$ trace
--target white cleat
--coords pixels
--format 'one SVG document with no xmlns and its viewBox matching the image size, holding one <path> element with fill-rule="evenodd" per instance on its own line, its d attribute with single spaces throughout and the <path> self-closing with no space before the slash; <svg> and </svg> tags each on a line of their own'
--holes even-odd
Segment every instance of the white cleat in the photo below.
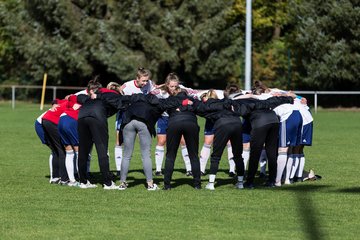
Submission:
<svg viewBox="0 0 360 240">
<path fill-rule="evenodd" d="M 108 186 L 104 184 L 103 189 L 106 190 L 116 190 L 120 188 L 113 182 L 112 181 L 110 186 Z"/>
<path fill-rule="evenodd" d="M 83 189 L 97 188 L 96 187 L 98 186 L 94 184 L 91 184 L 88 180 L 86 184 L 82 183 L 81 182 L 79 187 Z"/>
<path fill-rule="evenodd" d="M 147 189 L 149 191 L 154 191 L 159 190 L 159 186 L 158 188 L 157 184 L 153 184 L 152 186 L 148 186 Z"/>
<path fill-rule="evenodd" d="M 235 184 L 235 188 L 238 189 L 244 189 L 243 181 L 239 181 Z"/>
<path fill-rule="evenodd" d="M 215 190 L 214 183 L 208 183 L 205 187 L 205 189 L 209 190 L 213 190 L 211 191 Z"/>
<path fill-rule="evenodd" d="M 122 182 L 119 186 L 118 189 L 122 191 L 122 190 L 126 190 L 128 185 L 126 182 Z"/>
</svg>

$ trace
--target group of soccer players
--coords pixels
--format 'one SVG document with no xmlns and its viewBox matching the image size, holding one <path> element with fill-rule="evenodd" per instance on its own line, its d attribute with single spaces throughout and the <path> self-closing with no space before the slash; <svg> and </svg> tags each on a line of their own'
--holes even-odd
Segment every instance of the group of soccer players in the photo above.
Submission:
<svg viewBox="0 0 360 240">
<path fill-rule="evenodd" d="M 254 180 L 258 167 L 259 160 L 266 158 L 268 165 L 268 176 L 265 187 L 279 187 L 283 184 L 290 184 L 294 181 L 301 180 L 305 162 L 303 147 L 312 145 L 312 117 L 305 99 L 297 96 L 292 92 L 268 88 L 257 81 L 251 93 L 242 91 L 235 85 L 230 85 L 224 90 L 195 90 L 181 86 L 179 77 L 175 73 L 171 73 L 167 76 L 164 84 L 158 85 L 151 81 L 151 73 L 148 69 L 138 68 L 135 79 L 127 82 L 122 85 L 112 82 L 105 88 L 95 79 L 90 81 L 86 90 L 71 95 L 62 100 L 54 100 L 52 107 L 35 121 L 35 129 L 42 142 L 51 148 L 50 162 L 50 183 L 83 188 L 94 188 L 98 186 L 89 182 L 90 163 L 92 147 L 95 146 L 103 179 L 103 188 L 107 190 L 117 189 L 124 190 L 128 187 L 126 180 L 134 147 L 135 137 L 139 136 L 141 156 L 148 191 L 160 189 L 153 181 L 153 171 L 151 153 L 152 136 L 157 136 L 157 143 L 155 149 L 155 176 L 164 176 L 164 190 L 170 190 L 176 153 L 180 144 L 186 168 L 186 175 L 194 178 L 193 189 L 201 189 L 201 176 L 205 176 L 207 162 L 210 157 L 210 167 L 206 189 L 215 190 L 215 181 L 221 157 L 225 148 L 228 150 L 229 176 L 234 178 L 236 188 L 254 188 Z M 117 174 L 120 178 L 120 185 L 116 185 L 113 181 L 114 176 L 110 173 L 108 147 L 109 140 L 107 118 L 116 114 L 116 135 L 115 158 Z M 204 132 L 204 144 L 199 154 L 199 127 L 197 123 L 197 116 L 205 117 L 206 121 Z M 164 157 L 165 161 L 164 172 L 162 170 Z M 261 172 L 265 173 L 263 166 Z"/>
</svg>

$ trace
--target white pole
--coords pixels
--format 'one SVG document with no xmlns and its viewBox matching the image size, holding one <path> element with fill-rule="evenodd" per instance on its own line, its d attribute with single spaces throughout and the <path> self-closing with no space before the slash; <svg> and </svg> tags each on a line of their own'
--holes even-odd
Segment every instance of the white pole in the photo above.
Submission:
<svg viewBox="0 0 360 240">
<path fill-rule="evenodd" d="M 252 37 L 251 39 L 252 25 L 252 5 L 251 7 L 252 0 L 246 0 L 246 33 L 245 52 L 245 90 L 250 90 L 251 88 L 251 45 Z"/>
<path fill-rule="evenodd" d="M 12 109 L 15 109 L 15 86 L 13 86 L 15 85 L 11 86 L 12 90 Z"/>
</svg>

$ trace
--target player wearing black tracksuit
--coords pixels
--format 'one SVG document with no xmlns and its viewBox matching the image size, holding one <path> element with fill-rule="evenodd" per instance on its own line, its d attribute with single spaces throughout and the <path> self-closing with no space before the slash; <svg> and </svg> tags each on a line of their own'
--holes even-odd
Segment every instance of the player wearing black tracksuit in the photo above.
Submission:
<svg viewBox="0 0 360 240">
<path fill-rule="evenodd" d="M 174 164 L 176 156 L 182 135 L 185 140 L 191 164 L 194 182 L 193 185 L 195 189 L 201 189 L 200 168 L 200 164 L 198 155 L 199 141 L 199 127 L 197 122 L 197 118 L 194 112 L 188 111 L 179 111 L 177 107 L 173 107 L 166 110 L 169 115 L 168 126 L 166 134 L 167 134 L 166 145 L 166 155 L 164 175 L 164 189 L 166 190 L 171 189 L 171 181 L 174 168 Z M 193 99 L 183 92 L 179 92 L 176 96 L 171 96 L 165 100 L 169 102 L 174 102 L 183 101 L 187 99 Z"/>
<path fill-rule="evenodd" d="M 109 186 L 112 184 L 112 177 L 110 173 L 108 150 L 108 139 L 109 139 L 107 118 L 116 113 L 115 109 L 105 104 L 102 100 L 98 99 L 92 100 L 88 95 L 78 95 L 78 102 L 82 104 L 82 106 L 79 111 L 78 120 L 79 144 L 79 152 L 78 163 L 80 183 L 87 184 L 87 160 L 93 144 L 95 145 L 98 156 L 99 167 L 102 174 L 104 185 Z M 118 95 L 117 92 L 103 88 L 97 90 L 103 94 Z"/>
<path fill-rule="evenodd" d="M 253 182 L 258 166 L 259 159 L 264 145 L 265 143 L 265 148 L 268 160 L 269 178 L 266 184 L 271 187 L 274 185 L 275 181 L 277 166 L 278 133 L 279 129 L 279 121 L 277 115 L 270 109 L 272 109 L 279 105 L 293 102 L 293 97 L 272 97 L 265 101 L 252 99 L 245 99 L 235 100 L 234 103 L 240 103 L 259 104 L 263 107 L 258 108 L 256 106 L 254 110 L 243 116 L 245 118 L 251 123 L 250 155 L 249 164 L 247 177 L 245 186 L 253 189 Z"/>
<path fill-rule="evenodd" d="M 231 100 L 227 99 L 218 100 L 216 99 L 209 99 L 205 102 L 196 101 L 193 106 L 189 106 L 188 108 L 192 109 L 199 115 L 213 122 L 214 122 L 214 134 L 213 149 L 210 160 L 211 162 L 209 176 L 209 182 L 206 187 L 208 190 L 214 190 L 214 184 L 216 175 L 223 152 L 229 140 L 231 142 L 236 171 L 238 176 L 238 180 L 242 182 L 242 179 L 244 175 L 244 165 L 242 155 L 242 123 L 239 115 L 233 111 Z"/>
<path fill-rule="evenodd" d="M 215 190 L 213 185 L 218 168 L 219 162 L 227 142 L 230 140 L 232 146 L 235 164 L 238 177 L 238 182 L 236 185 L 237 188 L 243 188 L 242 184 L 244 173 L 244 165 L 242 155 L 242 123 L 239 117 L 250 114 L 254 111 L 261 111 L 257 109 L 265 109 L 262 111 L 271 111 L 269 109 L 274 106 L 290 101 L 289 98 L 273 98 L 265 101 L 255 100 L 231 100 L 227 99 L 221 100 L 210 99 L 205 103 L 201 103 L 197 102 L 194 106 L 195 111 L 200 115 L 215 122 L 214 128 L 215 130 L 214 134 L 213 151 L 211 155 L 211 161 L 208 189 Z M 276 167 L 275 172 L 276 174 Z"/>
</svg>

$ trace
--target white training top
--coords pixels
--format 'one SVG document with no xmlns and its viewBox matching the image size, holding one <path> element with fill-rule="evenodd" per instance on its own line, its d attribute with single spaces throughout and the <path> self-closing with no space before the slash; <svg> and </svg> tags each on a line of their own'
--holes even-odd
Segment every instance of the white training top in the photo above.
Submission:
<svg viewBox="0 0 360 240">
<path fill-rule="evenodd" d="M 303 120 L 303 125 L 309 124 L 309 123 L 313 122 L 313 118 L 309 110 L 309 107 L 307 105 L 303 104 L 302 104 L 300 99 L 296 98 L 295 100 L 294 98 L 294 105 L 298 106 L 299 108 L 299 110 Z"/>
<path fill-rule="evenodd" d="M 136 85 L 136 80 L 132 80 L 127 82 L 126 81 L 123 85 L 122 84 L 123 88 L 124 95 L 130 95 L 139 93 L 148 94 L 154 89 L 154 85 L 152 81 L 150 79 L 148 82 L 144 87 L 140 88 L 140 87 Z"/>
<path fill-rule="evenodd" d="M 295 97 L 293 107 L 294 105 L 294 110 L 298 110 L 300 113 L 302 117 L 303 121 L 303 125 L 305 125 L 312 122 L 313 120 L 313 118 L 309 110 L 309 107 L 306 105 L 301 103 L 301 99 Z M 286 91 L 279 89 L 274 88 L 276 89 L 271 89 L 271 93 L 286 93 Z"/>
<path fill-rule="evenodd" d="M 73 95 L 76 95 L 77 96 L 82 94 L 87 95 L 87 90 L 85 89 L 83 90 L 82 90 L 78 92 L 77 92 Z"/>
<path fill-rule="evenodd" d="M 42 118 L 46 113 L 48 111 L 45 112 L 42 114 L 37 118 L 37 123 L 38 121 L 41 125 L 42 123 Z"/>
<path fill-rule="evenodd" d="M 296 106 L 292 104 L 282 104 L 273 109 L 273 110 L 276 114 L 276 115 L 280 117 L 280 122 L 287 120 L 294 110 L 298 110 L 300 109 Z M 263 93 L 265 94 L 257 95 L 258 99 L 263 100 L 265 100 L 274 96 L 270 93 Z"/>
</svg>

